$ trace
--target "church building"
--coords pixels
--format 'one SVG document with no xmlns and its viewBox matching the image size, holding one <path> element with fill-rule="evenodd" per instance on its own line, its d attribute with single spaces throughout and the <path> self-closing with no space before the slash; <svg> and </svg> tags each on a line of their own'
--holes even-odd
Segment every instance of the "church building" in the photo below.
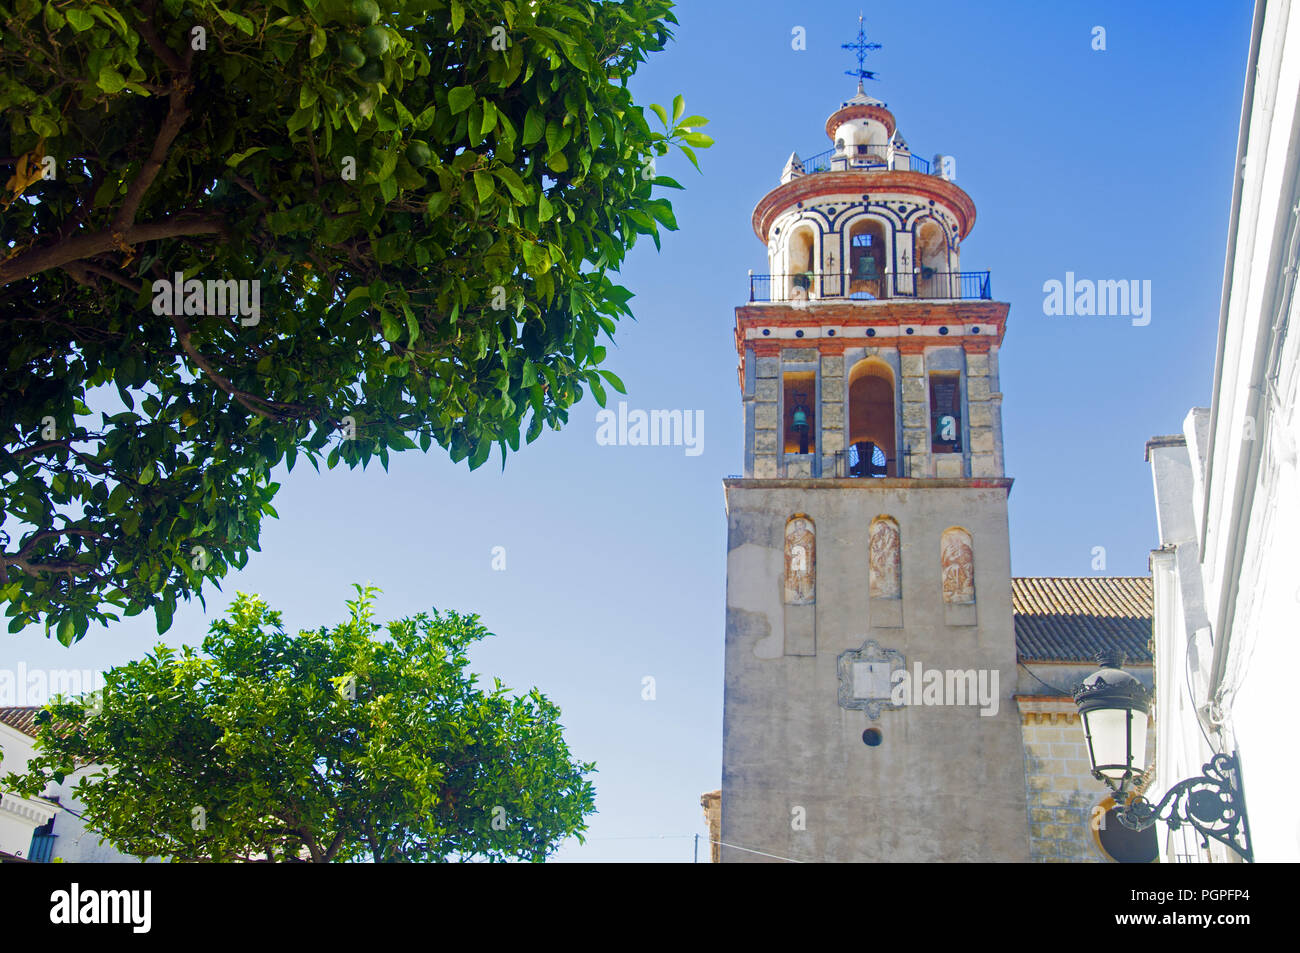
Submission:
<svg viewBox="0 0 1300 953">
<path fill-rule="evenodd" d="M 1011 305 L 993 296 L 991 276 L 961 261 L 976 218 L 975 202 L 956 182 L 952 157 L 915 154 L 885 103 L 865 93 L 860 59 L 858 91 L 832 111 L 824 126 L 832 148 L 808 159 L 791 154 L 776 186 L 758 202 L 751 224 L 768 251 L 768 275 L 751 275 L 749 301 L 736 309 L 735 337 L 744 420 L 744 474 L 725 480 L 728 539 L 722 789 L 702 798 L 714 840 L 713 860 L 722 862 L 1059 861 L 1150 860 L 1155 837 L 1108 824 L 1106 789 L 1092 777 L 1071 690 L 1095 668 L 1098 651 L 1123 651 L 1130 672 L 1151 686 L 1151 587 L 1149 578 L 1011 578 L 1007 506 L 1013 480 L 1005 473 L 998 363 Z"/>
</svg>

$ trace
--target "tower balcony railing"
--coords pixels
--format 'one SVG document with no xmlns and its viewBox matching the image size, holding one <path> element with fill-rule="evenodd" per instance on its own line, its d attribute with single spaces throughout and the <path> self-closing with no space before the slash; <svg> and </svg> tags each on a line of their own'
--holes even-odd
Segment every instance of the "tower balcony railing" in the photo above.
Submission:
<svg viewBox="0 0 1300 953">
<path fill-rule="evenodd" d="M 861 272 L 820 274 L 810 273 L 790 275 L 750 275 L 750 302 L 811 302 L 821 300 L 878 300 L 901 299 L 930 300 L 992 300 L 990 272 L 933 272 L 923 269 L 919 272 L 899 274 L 887 273 L 882 276 L 868 276 Z"/>
<path fill-rule="evenodd" d="M 932 166 L 930 162 L 905 150 L 886 144 L 846 146 L 844 150 L 831 149 L 801 161 L 806 175 L 835 170 L 853 170 L 908 171 L 932 175 Z"/>
</svg>

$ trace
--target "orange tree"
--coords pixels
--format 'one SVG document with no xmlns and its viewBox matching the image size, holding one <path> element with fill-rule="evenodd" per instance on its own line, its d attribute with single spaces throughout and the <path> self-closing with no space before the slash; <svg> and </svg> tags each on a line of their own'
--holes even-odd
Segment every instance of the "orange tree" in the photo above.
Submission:
<svg viewBox="0 0 1300 953">
<path fill-rule="evenodd" d="M 93 697 L 55 702 L 40 712 L 36 755 L 23 775 L 6 776 L 3 789 L 38 795 L 48 782 L 93 765 L 75 786 L 88 827 L 125 854 L 185 861 L 345 861 L 544 860 L 566 836 L 581 837 L 594 806 L 593 764 L 573 760 L 563 736 L 558 708 L 536 689 L 513 696 L 497 681 L 485 692 L 467 670 L 469 646 L 488 635 L 476 616 L 434 611 L 381 626 L 372 619 L 374 589 L 359 587 L 347 620 L 332 628 L 287 635 L 279 615 L 258 598 L 240 595 L 204 641 L 202 653 L 159 646 L 152 655 L 106 672 L 104 688 Z"/>
<path fill-rule="evenodd" d="M 675 20 L 669 0 L 385 0 L 0 0 L 0 362 L 0 488 L 6 520 L 0 528 L 0 591 L 13 631 L 40 620 L 66 644 L 83 637 L 89 624 L 153 609 L 164 632 L 178 603 L 247 560 L 277 487 L 268 475 L 279 462 L 358 466 L 401 449 L 440 447 L 472 468 L 562 425 L 576 400 L 622 384 L 600 364 L 631 295 L 611 278 L 638 237 L 676 227 L 671 204 L 653 190 L 681 185 L 655 172 L 654 157 L 711 144 L 678 96 L 671 109 L 636 106 L 626 84 L 647 56 L 664 48 Z"/>
</svg>

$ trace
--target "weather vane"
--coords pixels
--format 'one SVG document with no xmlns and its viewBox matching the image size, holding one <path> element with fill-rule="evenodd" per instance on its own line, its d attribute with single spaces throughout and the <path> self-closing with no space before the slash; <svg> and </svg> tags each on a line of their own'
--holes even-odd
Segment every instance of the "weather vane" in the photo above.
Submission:
<svg viewBox="0 0 1300 953">
<path fill-rule="evenodd" d="M 881 48 L 881 44 L 873 42 L 867 43 L 863 22 L 863 18 L 860 14 L 859 21 L 859 30 L 856 43 L 842 43 L 842 49 L 855 51 L 858 62 L 858 69 L 846 71 L 846 75 L 857 76 L 860 86 L 863 79 L 870 79 L 874 80 L 878 78 L 874 72 L 865 69 L 864 65 L 867 53 Z"/>
</svg>

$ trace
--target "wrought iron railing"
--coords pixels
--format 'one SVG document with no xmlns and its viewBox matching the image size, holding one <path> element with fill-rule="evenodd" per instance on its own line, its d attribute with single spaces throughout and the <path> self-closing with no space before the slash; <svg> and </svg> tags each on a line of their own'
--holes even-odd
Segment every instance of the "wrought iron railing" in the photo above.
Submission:
<svg viewBox="0 0 1300 953">
<path fill-rule="evenodd" d="M 888 457 L 883 465 L 867 465 L 862 450 L 849 449 L 824 455 L 815 452 L 806 454 L 786 453 L 779 454 L 777 460 L 777 477 L 790 478 L 800 476 L 811 478 L 881 478 L 907 475 L 906 453 L 900 458 Z"/>
<path fill-rule="evenodd" d="M 803 171 L 808 174 L 832 171 L 832 159 L 841 154 L 845 159 L 845 169 L 887 169 L 900 170 L 900 160 L 908 158 L 907 170 L 924 174 L 931 174 L 931 164 L 928 160 L 887 145 L 859 145 L 846 147 L 842 153 L 835 149 L 831 149 L 802 160 Z"/>
<path fill-rule="evenodd" d="M 750 275 L 750 302 L 814 301 L 823 299 L 878 300 L 895 298 L 953 300 L 992 300 L 990 271 L 968 272 L 933 272 L 923 269 L 917 273 L 889 274 L 870 276 L 859 272 L 849 273 L 778 275 Z"/>
</svg>

